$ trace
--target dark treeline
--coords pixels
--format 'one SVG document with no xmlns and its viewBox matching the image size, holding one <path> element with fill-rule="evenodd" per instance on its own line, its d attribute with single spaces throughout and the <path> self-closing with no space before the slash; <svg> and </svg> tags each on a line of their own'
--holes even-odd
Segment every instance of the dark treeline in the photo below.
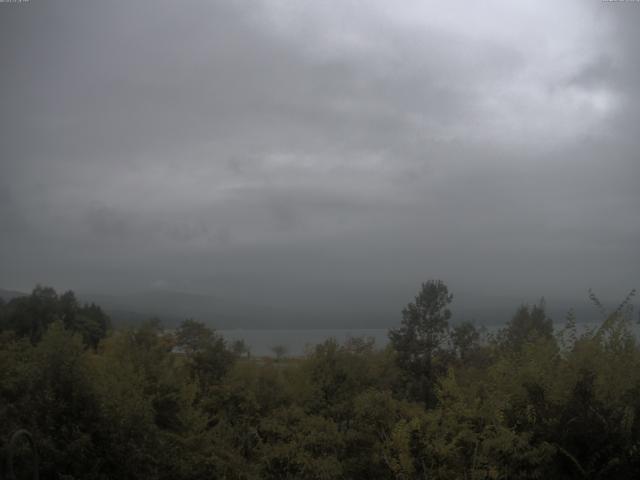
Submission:
<svg viewBox="0 0 640 480">
<path fill-rule="evenodd" d="M 10 433 L 22 427 L 32 432 L 41 454 L 41 479 L 405 479 L 636 478 L 640 473 L 640 349 L 631 331 L 630 296 L 613 312 L 603 312 L 602 325 L 582 332 L 570 313 L 564 328 L 555 332 L 542 304 L 519 307 L 508 324 L 495 336 L 482 335 L 471 323 L 454 324 L 449 308 L 453 297 L 442 282 L 429 280 L 403 312 L 399 327 L 390 331 L 390 345 L 381 351 L 368 339 L 352 339 L 341 345 L 330 339 L 300 358 L 251 358 L 241 342 L 231 346 L 205 324 L 187 319 L 175 330 L 166 332 L 156 320 L 128 329 L 112 329 L 104 312 L 97 305 L 80 305 L 71 291 L 60 295 L 50 288 L 37 287 L 31 295 L 0 303 L 0 455 L 4 458 Z"/>
</svg>

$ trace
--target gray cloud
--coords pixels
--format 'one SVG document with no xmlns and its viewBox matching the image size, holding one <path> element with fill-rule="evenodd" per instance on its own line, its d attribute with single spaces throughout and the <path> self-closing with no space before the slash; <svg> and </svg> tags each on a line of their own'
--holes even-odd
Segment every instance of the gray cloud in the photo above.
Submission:
<svg viewBox="0 0 640 480">
<path fill-rule="evenodd" d="M 96 2 L 31 0 L 28 4 L 0 4 L 0 162 L 1 286 L 25 289 L 38 281 L 81 290 L 143 290 L 157 285 L 242 298 L 250 290 L 262 301 L 276 305 L 326 302 L 346 312 L 396 311 L 426 277 L 443 277 L 456 289 L 536 298 L 542 295 L 575 296 L 591 285 L 614 297 L 638 284 L 640 225 L 638 111 L 637 4 L 590 2 L 500 2 L 459 5 L 412 1 L 393 7 L 387 2 L 283 2 L 276 0 L 228 2 Z"/>
</svg>

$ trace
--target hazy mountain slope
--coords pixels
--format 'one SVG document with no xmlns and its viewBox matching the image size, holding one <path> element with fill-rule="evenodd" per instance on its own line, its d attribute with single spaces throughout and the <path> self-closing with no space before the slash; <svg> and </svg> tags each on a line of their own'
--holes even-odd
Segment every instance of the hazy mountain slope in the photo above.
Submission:
<svg viewBox="0 0 640 480">
<path fill-rule="evenodd" d="M 0 289 L 0 296 L 3 300 L 8 301 L 12 299 L 18 297 L 24 296 L 28 295 L 26 293 L 10 290 Z"/>
<path fill-rule="evenodd" d="M 216 328 L 283 328 L 295 325 L 297 319 L 304 319 L 303 315 L 298 312 L 286 309 L 222 299 L 214 296 L 171 291 L 148 291 L 117 296 L 113 295 L 91 294 L 83 294 L 79 295 L 82 301 L 94 302 L 100 305 L 113 315 L 116 320 L 123 317 L 134 321 L 136 317 L 143 318 L 157 317 L 162 320 L 166 325 L 171 326 L 186 318 L 193 318 L 211 325 Z"/>
<path fill-rule="evenodd" d="M 391 328 L 400 324 L 403 305 L 372 304 L 368 305 L 344 305 L 332 304 L 332 298 L 324 298 L 304 310 L 252 303 L 248 300 L 222 298 L 214 295 L 196 294 L 182 292 L 153 290 L 119 295 L 112 295 L 96 293 L 77 293 L 78 299 L 82 302 L 98 304 L 109 314 L 115 325 L 136 325 L 149 318 L 157 317 L 168 327 L 173 327 L 186 318 L 192 318 L 203 321 L 215 328 L 222 329 L 266 329 L 291 328 L 295 329 L 320 328 Z M 464 293 L 455 293 L 451 309 L 453 313 L 452 322 L 471 321 L 481 325 L 501 325 L 507 322 L 522 303 L 537 303 L 538 298 L 526 298 L 487 296 Z M 597 322 L 602 318 L 584 295 L 584 299 L 550 299 L 546 302 L 548 315 L 558 324 L 563 323 L 569 310 L 573 308 L 578 322 Z M 0 289 L 0 297 L 6 301 L 27 294 L 22 292 Z M 614 309 L 618 302 L 602 300 L 608 309 Z"/>
</svg>

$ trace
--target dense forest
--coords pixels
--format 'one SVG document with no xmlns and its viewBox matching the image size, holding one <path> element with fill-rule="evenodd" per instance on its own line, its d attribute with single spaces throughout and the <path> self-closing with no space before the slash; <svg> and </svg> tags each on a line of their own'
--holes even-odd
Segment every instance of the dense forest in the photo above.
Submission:
<svg viewBox="0 0 640 480">
<path fill-rule="evenodd" d="M 636 478 L 640 473 L 640 348 L 632 332 L 631 293 L 616 310 L 607 313 L 594 295 L 590 299 L 602 312 L 602 325 L 586 330 L 570 312 L 563 328 L 555 327 L 545 312 L 544 303 L 520 306 L 501 331 L 488 336 L 469 323 L 457 323 L 451 313 L 453 297 L 442 281 L 427 281 L 402 312 L 386 349 L 377 348 L 371 339 L 354 338 L 341 345 L 332 339 L 316 346 L 301 358 L 253 358 L 241 341 L 230 345 L 206 324 L 190 319 L 171 332 L 152 319 L 134 328 L 112 329 L 108 316 L 97 305 L 80 305 L 72 291 L 59 295 L 52 288 L 36 287 L 30 295 L 0 303 L 0 457 L 5 458 L 11 433 L 21 428 L 31 432 L 39 450 L 41 478 L 52 479 L 407 479 Z M 30 469 L 28 450 L 17 456 L 17 468 Z"/>
</svg>

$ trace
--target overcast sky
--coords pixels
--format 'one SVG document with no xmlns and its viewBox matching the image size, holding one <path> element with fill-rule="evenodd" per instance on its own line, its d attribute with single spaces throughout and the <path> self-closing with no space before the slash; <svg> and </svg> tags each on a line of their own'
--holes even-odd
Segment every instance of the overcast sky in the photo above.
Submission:
<svg viewBox="0 0 640 480">
<path fill-rule="evenodd" d="M 100 1 L 32 0 L 27 3 L 0 3 L 0 287 L 29 290 L 36 282 L 88 292 L 116 292 L 164 289 L 206 293 L 279 305 L 334 304 L 336 309 L 357 310 L 385 304 L 399 310 L 425 279 L 442 277 L 455 292 L 534 299 L 543 296 L 583 296 L 590 286 L 606 297 L 620 298 L 640 281 L 640 3 L 591 0 L 507 1 L 270 0 L 208 1 L 121 0 Z"/>
</svg>

